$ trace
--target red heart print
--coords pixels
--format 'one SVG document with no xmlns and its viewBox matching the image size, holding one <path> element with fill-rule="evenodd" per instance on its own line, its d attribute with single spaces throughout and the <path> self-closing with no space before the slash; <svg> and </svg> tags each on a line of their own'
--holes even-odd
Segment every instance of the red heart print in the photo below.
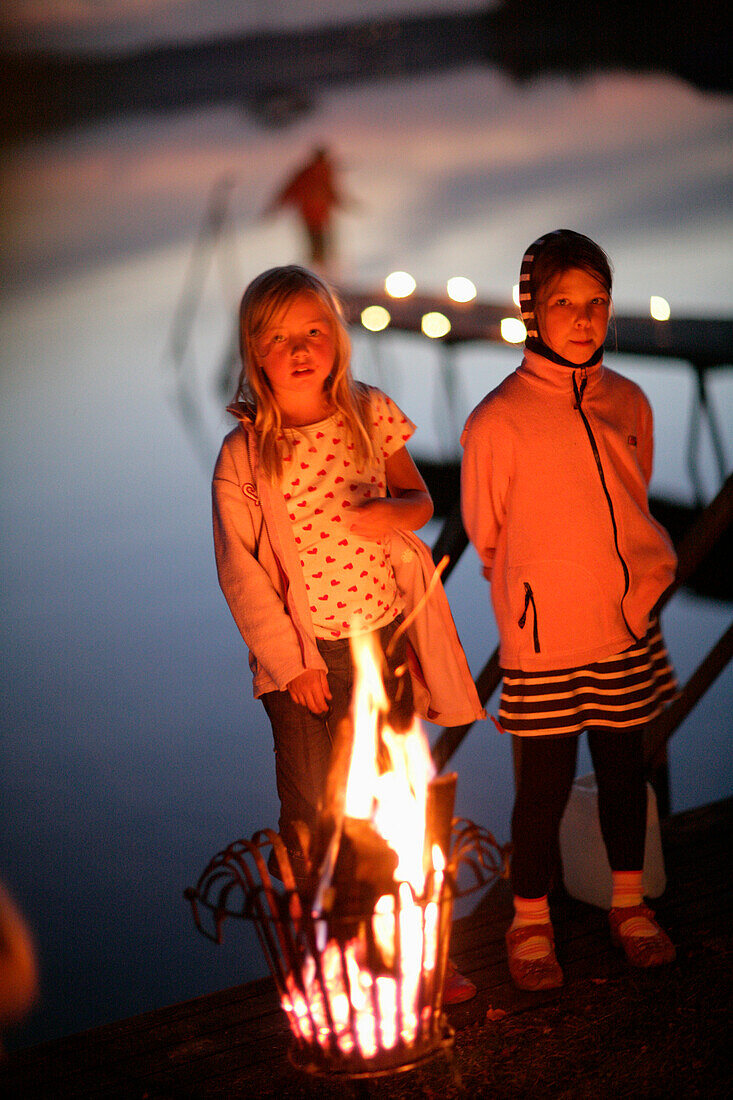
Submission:
<svg viewBox="0 0 733 1100">
<path fill-rule="evenodd" d="M 325 476 L 326 472 L 325 469 L 322 469 L 317 472 L 317 476 Z"/>
<path fill-rule="evenodd" d="M 369 573 L 365 570 L 364 570 L 360 573 L 360 577 L 362 578 L 367 576 L 368 574 Z"/>
<path fill-rule="evenodd" d="M 328 596 L 327 595 L 323 595 L 318 597 L 319 601 L 326 601 L 328 600 Z"/>
<path fill-rule="evenodd" d="M 312 576 L 316 579 L 320 579 L 322 576 L 322 571 L 318 571 L 320 572 L 314 572 Z"/>
<path fill-rule="evenodd" d="M 337 608 L 339 609 L 343 609 L 346 605 L 346 603 L 342 601 L 338 601 L 337 604 Z"/>
<path fill-rule="evenodd" d="M 300 479 L 298 478 L 292 481 L 293 486 L 298 486 L 300 483 Z"/>
<path fill-rule="evenodd" d="M 338 484 L 343 482 L 344 478 L 340 475 L 335 478 L 335 483 Z"/>
<path fill-rule="evenodd" d="M 344 546 L 348 545 L 348 540 L 346 539 L 341 539 L 343 540 L 339 540 L 338 545 L 340 546 Z"/>
<path fill-rule="evenodd" d="M 301 469 L 304 470 L 308 468 L 308 463 L 304 461 L 302 461 L 300 465 Z"/>
<path fill-rule="evenodd" d="M 331 453 L 329 453 L 328 455 L 327 453 L 326 460 L 328 461 L 333 460 L 335 457 L 335 455 Z"/>
<path fill-rule="evenodd" d="M 308 531 L 312 529 L 312 524 L 310 523 L 308 524 L 304 524 L 302 529 Z"/>
<path fill-rule="evenodd" d="M 321 539 L 325 539 L 329 537 L 328 533 L 324 531 L 320 531 L 320 537 Z"/>
<path fill-rule="evenodd" d="M 320 431 L 318 432 L 317 433 L 316 438 L 319 439 L 324 438 L 324 433 Z"/>
<path fill-rule="evenodd" d="M 308 554 L 313 555 L 317 553 L 317 548 L 313 547 L 315 548 L 308 549 L 307 552 Z"/>
<path fill-rule="evenodd" d="M 334 494 L 333 491 L 330 491 L 325 494 L 326 498 L 330 498 L 332 499 L 334 498 Z"/>
<path fill-rule="evenodd" d="M 338 579 L 332 579 L 330 583 L 332 587 L 337 586 L 341 583 Z"/>
<path fill-rule="evenodd" d="M 326 563 L 330 564 L 335 562 L 335 558 L 329 555 L 326 558 Z"/>
<path fill-rule="evenodd" d="M 350 592 L 356 592 L 357 590 L 357 586 L 353 585 L 354 586 L 350 586 L 348 590 Z"/>
<path fill-rule="evenodd" d="M 352 570 L 354 568 L 353 563 L 349 562 L 344 565 L 344 569 Z"/>
</svg>

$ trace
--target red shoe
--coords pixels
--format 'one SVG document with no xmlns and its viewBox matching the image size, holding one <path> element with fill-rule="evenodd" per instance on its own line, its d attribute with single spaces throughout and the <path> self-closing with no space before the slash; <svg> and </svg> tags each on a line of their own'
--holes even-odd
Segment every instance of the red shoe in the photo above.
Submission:
<svg viewBox="0 0 733 1100">
<path fill-rule="evenodd" d="M 622 948 L 629 963 L 634 966 L 647 968 L 670 963 L 676 959 L 676 951 L 670 939 L 656 921 L 654 912 L 643 904 L 636 906 L 612 908 L 609 913 L 609 919 L 612 942 L 617 946 Z M 644 917 L 655 929 L 654 935 L 644 936 L 634 936 L 621 933 L 621 926 L 628 920 L 635 917 Z"/>
<path fill-rule="evenodd" d="M 468 1001 L 476 995 L 477 990 L 475 985 L 458 971 L 453 961 L 448 958 L 443 989 L 442 1004 L 447 1005 L 454 1005 Z"/>
<path fill-rule="evenodd" d="M 520 926 L 505 933 L 510 974 L 516 986 L 522 990 L 536 991 L 558 987 L 563 984 L 563 975 L 554 951 L 554 933 L 551 923 Z M 528 939 L 539 936 L 549 941 L 549 953 L 538 959 L 530 960 L 517 957 L 516 949 Z"/>
</svg>

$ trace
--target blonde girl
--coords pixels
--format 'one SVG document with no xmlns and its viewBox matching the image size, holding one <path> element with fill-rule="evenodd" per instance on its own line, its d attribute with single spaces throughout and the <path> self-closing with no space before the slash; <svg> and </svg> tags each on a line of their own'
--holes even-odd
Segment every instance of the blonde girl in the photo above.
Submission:
<svg viewBox="0 0 733 1100">
<path fill-rule="evenodd" d="M 406 728 L 415 710 L 431 720 L 454 726 L 483 715 L 441 586 L 404 634 L 398 627 L 434 575 L 429 549 L 413 533 L 433 515 L 430 495 L 406 447 L 415 427 L 385 393 L 353 381 L 350 369 L 350 345 L 340 306 L 331 288 L 314 273 L 295 265 L 267 270 L 248 286 L 240 308 L 242 370 L 231 412 L 239 423 L 223 442 L 213 479 L 214 535 L 220 585 L 249 651 L 255 695 L 263 700 L 273 730 L 280 811 L 279 828 L 297 872 L 304 859 L 293 823 L 303 821 L 312 833 L 317 826 L 331 752 L 333 731 L 349 706 L 354 675 L 349 638 L 374 632 L 385 655 L 386 681 L 394 728 Z M 409 663 L 410 675 L 398 676 L 395 671 Z"/>
</svg>

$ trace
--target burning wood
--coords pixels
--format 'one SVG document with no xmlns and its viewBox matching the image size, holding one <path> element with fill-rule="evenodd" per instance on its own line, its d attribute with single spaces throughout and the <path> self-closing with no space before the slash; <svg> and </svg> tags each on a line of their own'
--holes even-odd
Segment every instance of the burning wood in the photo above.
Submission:
<svg viewBox="0 0 733 1100">
<path fill-rule="evenodd" d="M 295 882 L 284 844 L 276 833 L 257 834 L 251 842 L 240 841 L 214 860 L 189 896 L 199 928 L 198 900 L 213 910 L 218 934 L 223 917 L 230 913 L 253 918 L 294 1036 L 291 1060 L 307 1071 L 370 1075 L 410 1066 L 445 1049 L 452 1034 L 440 1010 L 458 863 L 472 866 L 477 885 L 487 881 L 478 866 L 498 872 L 501 866 L 488 854 L 498 847 L 492 836 L 466 822 L 451 846 L 456 775 L 435 778 L 428 742 L 417 718 L 407 729 L 393 729 L 389 723 L 389 705 L 382 681 L 379 653 L 357 641 L 355 656 L 357 675 L 352 715 L 338 727 L 317 836 L 301 838 L 313 870 L 307 884 Z M 286 894 L 275 889 L 261 848 L 267 839 Z M 244 894 L 241 910 L 233 909 L 237 888 Z M 261 885 L 249 866 L 254 860 Z"/>
</svg>

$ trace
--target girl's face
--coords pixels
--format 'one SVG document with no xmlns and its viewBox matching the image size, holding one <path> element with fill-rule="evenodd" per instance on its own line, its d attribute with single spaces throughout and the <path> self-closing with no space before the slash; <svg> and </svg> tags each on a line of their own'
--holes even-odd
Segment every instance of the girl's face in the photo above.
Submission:
<svg viewBox="0 0 733 1100">
<path fill-rule="evenodd" d="M 325 383 L 334 365 L 336 350 L 335 322 L 328 309 L 316 295 L 305 292 L 294 297 L 284 309 L 254 341 L 258 362 L 266 376 L 276 401 L 283 408 L 287 409 L 314 402 L 323 395 Z"/>
<path fill-rule="evenodd" d="M 608 325 L 610 305 L 610 296 L 604 286 L 596 277 L 582 269 L 573 268 L 560 273 L 546 288 L 542 288 L 537 304 L 536 312 L 540 333 L 545 343 L 556 353 L 572 363 L 580 365 L 586 362 L 604 342 Z"/>
</svg>

